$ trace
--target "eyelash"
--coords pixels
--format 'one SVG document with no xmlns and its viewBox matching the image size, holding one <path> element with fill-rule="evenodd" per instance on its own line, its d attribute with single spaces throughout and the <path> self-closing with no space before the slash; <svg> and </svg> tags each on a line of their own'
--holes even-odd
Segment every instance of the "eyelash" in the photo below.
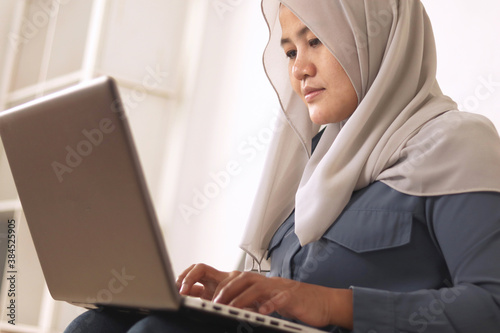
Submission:
<svg viewBox="0 0 500 333">
<path fill-rule="evenodd" d="M 309 44 L 311 47 L 315 47 L 320 45 L 322 44 L 320 40 L 318 38 L 314 38 L 310 40 L 309 39 Z"/>
<path fill-rule="evenodd" d="M 316 47 L 323 44 L 322 43 L 318 38 L 314 38 L 310 40 L 309 39 L 308 43 L 310 47 Z M 286 56 L 290 59 L 291 59 L 295 58 L 297 51 L 295 50 L 291 50 L 286 52 Z"/>
<path fill-rule="evenodd" d="M 286 53 L 286 57 L 290 59 L 291 59 L 295 58 L 297 51 L 295 50 L 291 50 L 287 52 Z"/>
</svg>

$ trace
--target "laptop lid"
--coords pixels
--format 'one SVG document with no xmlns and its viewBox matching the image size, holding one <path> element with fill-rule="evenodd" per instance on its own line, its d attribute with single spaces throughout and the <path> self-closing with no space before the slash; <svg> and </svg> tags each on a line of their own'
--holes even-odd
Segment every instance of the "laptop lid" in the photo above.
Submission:
<svg viewBox="0 0 500 333">
<path fill-rule="evenodd" d="M 162 235 L 149 195 L 128 124 L 124 113 L 115 82 L 110 77 L 101 77 L 0 113 L 0 133 L 32 238 L 50 293 L 54 299 L 86 307 L 111 306 L 149 312 L 153 310 L 177 310 L 183 308 L 179 313 L 209 323 L 223 321 L 238 331 L 259 331 L 264 327 L 266 332 L 323 332 L 316 329 L 279 319 L 198 299 L 182 297 L 178 294 Z"/>
<path fill-rule="evenodd" d="M 0 113 L 0 133 L 33 241 L 50 293 L 54 299 L 87 306 L 104 304 L 125 307 L 152 309 L 178 309 L 180 302 L 162 236 L 141 169 L 130 131 L 114 81 L 108 77 L 101 77 Z"/>
</svg>

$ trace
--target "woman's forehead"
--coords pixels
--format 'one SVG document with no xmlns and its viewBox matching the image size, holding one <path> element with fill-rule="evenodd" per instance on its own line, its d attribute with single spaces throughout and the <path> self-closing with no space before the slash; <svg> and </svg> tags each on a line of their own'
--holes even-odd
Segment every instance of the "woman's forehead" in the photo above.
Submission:
<svg viewBox="0 0 500 333">
<path fill-rule="evenodd" d="M 282 9 L 280 9 L 279 17 L 282 31 L 281 45 L 291 42 L 292 39 L 298 39 L 306 35 L 310 30 L 292 11 L 284 6 L 282 6 Z"/>
</svg>

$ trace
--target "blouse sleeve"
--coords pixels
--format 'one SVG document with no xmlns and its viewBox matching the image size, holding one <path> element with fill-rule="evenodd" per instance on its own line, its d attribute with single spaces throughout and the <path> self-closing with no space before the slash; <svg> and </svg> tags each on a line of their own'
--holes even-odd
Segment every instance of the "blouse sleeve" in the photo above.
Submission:
<svg viewBox="0 0 500 333">
<path fill-rule="evenodd" d="M 366 288 L 352 287 L 354 298 L 354 333 L 386 333 L 402 332 L 435 333 L 496 333 L 500 331 L 500 193 L 488 192 L 477 192 L 473 193 L 429 197 L 426 202 L 426 215 L 430 231 L 444 256 L 453 281 L 443 281 L 444 288 L 437 290 L 421 290 L 407 293 L 391 292 Z"/>
</svg>

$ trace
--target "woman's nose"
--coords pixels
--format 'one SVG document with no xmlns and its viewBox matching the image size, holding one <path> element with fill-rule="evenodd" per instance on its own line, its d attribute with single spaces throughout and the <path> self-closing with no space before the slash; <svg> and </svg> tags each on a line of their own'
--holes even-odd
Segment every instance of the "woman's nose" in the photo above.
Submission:
<svg viewBox="0 0 500 333">
<path fill-rule="evenodd" d="M 297 55 L 297 56 L 294 63 L 292 68 L 292 72 L 294 76 L 297 80 L 301 80 L 308 76 L 314 76 L 316 73 L 316 67 L 315 67 L 313 62 L 306 56 L 308 55 Z"/>
</svg>

